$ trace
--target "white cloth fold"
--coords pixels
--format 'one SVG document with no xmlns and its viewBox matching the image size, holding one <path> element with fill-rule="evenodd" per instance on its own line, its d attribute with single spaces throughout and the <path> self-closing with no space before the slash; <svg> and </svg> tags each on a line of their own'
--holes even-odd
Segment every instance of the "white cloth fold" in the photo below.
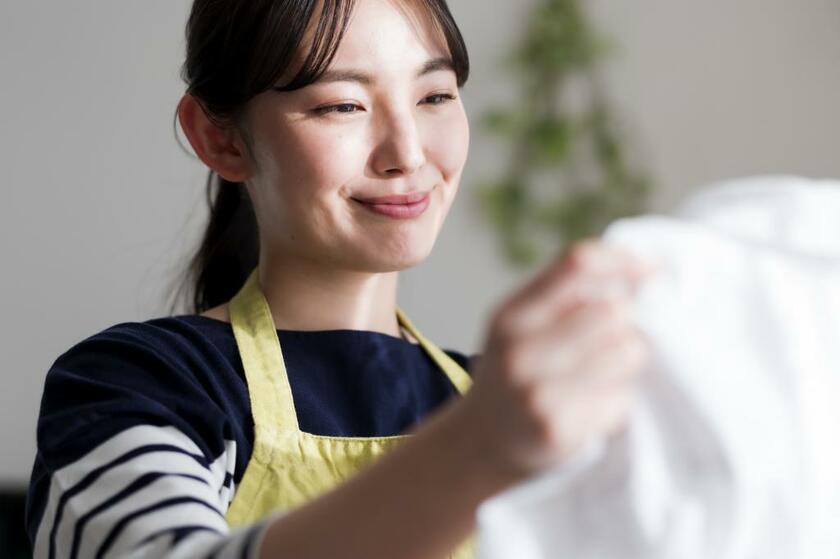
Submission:
<svg viewBox="0 0 840 559">
<path fill-rule="evenodd" d="M 670 216 L 649 215 L 619 220 L 609 225 L 602 240 L 660 265 L 660 271 L 640 292 L 634 307 L 634 321 L 650 341 L 653 357 L 625 432 L 607 441 L 596 441 L 567 464 L 487 501 L 479 510 L 479 558 L 484 559 L 618 559 L 818 559 L 840 556 L 840 182 L 781 176 L 733 180 L 700 190 Z"/>
</svg>

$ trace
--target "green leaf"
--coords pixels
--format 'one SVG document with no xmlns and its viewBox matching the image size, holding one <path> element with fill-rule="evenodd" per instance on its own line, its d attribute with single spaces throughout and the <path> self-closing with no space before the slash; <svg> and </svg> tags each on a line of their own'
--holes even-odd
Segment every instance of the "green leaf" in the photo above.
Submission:
<svg viewBox="0 0 840 559">
<path fill-rule="evenodd" d="M 517 236 L 507 238 L 504 244 L 504 248 L 506 253 L 509 258 L 515 265 L 523 267 L 532 265 L 538 258 L 538 252 L 534 244 Z"/>
<path fill-rule="evenodd" d="M 550 117 L 535 123 L 532 129 L 531 145 L 534 149 L 537 160 L 555 162 L 562 161 L 569 153 L 573 137 L 572 128 L 568 121 L 558 119 L 554 117 Z"/>
<path fill-rule="evenodd" d="M 599 234 L 611 220 L 643 212 L 653 185 L 646 174 L 635 168 L 627 156 L 626 141 L 608 103 L 598 76 L 600 62 L 615 49 L 613 43 L 595 30 L 586 13 L 584 0 L 538 0 L 521 41 L 504 61 L 517 76 L 521 98 L 509 108 L 494 108 L 482 115 L 482 124 L 489 133 L 505 136 L 510 142 L 509 165 L 502 178 L 482 181 L 477 190 L 477 201 L 484 217 L 496 232 L 503 253 L 511 264 L 526 266 L 535 262 L 548 233 L 559 237 L 565 243 Z M 567 88 L 573 83 L 584 83 L 592 90 L 583 107 L 567 110 L 563 103 Z M 539 180 L 547 170 L 569 180 L 555 192 L 545 192 Z"/>
<path fill-rule="evenodd" d="M 513 111 L 501 109 L 494 109 L 486 112 L 481 118 L 481 122 L 484 128 L 493 133 L 501 135 L 514 135 L 521 130 L 522 124 L 522 116 Z"/>
</svg>

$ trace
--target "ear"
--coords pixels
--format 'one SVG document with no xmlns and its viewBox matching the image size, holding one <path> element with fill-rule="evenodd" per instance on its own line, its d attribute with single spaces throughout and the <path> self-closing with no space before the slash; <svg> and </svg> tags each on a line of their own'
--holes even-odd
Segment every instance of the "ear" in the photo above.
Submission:
<svg viewBox="0 0 840 559">
<path fill-rule="evenodd" d="M 210 119 L 199 101 L 193 95 L 187 94 L 182 97 L 178 105 L 178 116 L 181 127 L 197 155 L 206 165 L 224 179 L 231 182 L 243 182 L 251 176 L 249 158 L 244 143 L 236 130 L 232 127 L 221 126 Z"/>
</svg>

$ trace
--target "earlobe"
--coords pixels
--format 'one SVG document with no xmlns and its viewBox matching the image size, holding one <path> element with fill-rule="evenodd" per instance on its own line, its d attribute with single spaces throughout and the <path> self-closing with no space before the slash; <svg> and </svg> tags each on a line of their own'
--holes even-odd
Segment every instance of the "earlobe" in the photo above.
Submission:
<svg viewBox="0 0 840 559">
<path fill-rule="evenodd" d="M 182 97 L 178 105 L 178 118 L 185 135 L 199 158 L 211 169 L 227 181 L 234 182 L 243 182 L 250 177 L 248 157 L 237 138 L 237 132 L 231 127 L 223 126 L 213 121 L 207 114 L 200 101 L 192 95 L 187 94 Z"/>
</svg>

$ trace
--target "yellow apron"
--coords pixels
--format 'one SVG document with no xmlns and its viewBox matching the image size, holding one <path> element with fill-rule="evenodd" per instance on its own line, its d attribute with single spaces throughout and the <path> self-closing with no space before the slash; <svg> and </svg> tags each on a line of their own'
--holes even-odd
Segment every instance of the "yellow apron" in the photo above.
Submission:
<svg viewBox="0 0 840 559">
<path fill-rule="evenodd" d="M 402 435 L 379 437 L 340 437 L 315 435 L 300 431 L 290 386 L 276 329 L 269 307 L 259 285 L 257 270 L 253 271 L 240 291 L 230 302 L 230 318 L 246 376 L 254 425 L 254 443 L 251 457 L 226 516 L 228 523 L 233 527 L 253 523 L 273 511 L 290 509 L 314 498 L 350 477 L 410 436 Z M 467 372 L 445 353 L 424 338 L 398 307 L 397 319 L 417 340 L 462 395 L 470 388 L 471 380 Z M 452 557 L 465 559 L 473 556 L 473 546 L 467 541 Z"/>
</svg>

